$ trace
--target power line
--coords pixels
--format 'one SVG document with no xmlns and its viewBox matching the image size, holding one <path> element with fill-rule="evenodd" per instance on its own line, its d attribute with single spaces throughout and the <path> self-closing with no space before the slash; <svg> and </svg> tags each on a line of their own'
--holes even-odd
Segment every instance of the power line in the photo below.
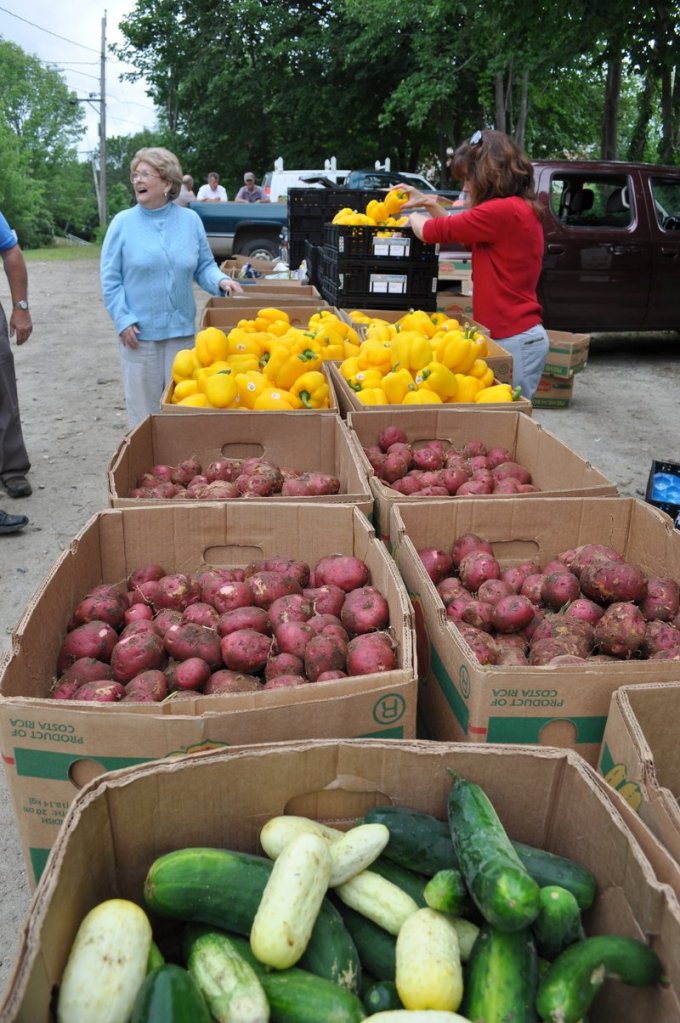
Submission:
<svg viewBox="0 0 680 1023">
<path fill-rule="evenodd" d="M 98 54 L 99 51 L 80 43 L 57 34 L 18 15 L 4 7 L 0 6 L 0 10 L 40 31 L 73 45 Z"/>
</svg>

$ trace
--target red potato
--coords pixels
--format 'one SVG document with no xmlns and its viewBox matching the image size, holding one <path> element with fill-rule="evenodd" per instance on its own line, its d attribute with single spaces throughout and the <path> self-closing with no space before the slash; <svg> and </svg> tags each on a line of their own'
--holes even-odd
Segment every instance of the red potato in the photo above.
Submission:
<svg viewBox="0 0 680 1023">
<path fill-rule="evenodd" d="M 387 454 L 398 454 L 403 456 L 408 465 L 409 469 L 413 467 L 413 449 L 412 445 L 406 442 L 396 442 L 387 449 Z"/>
<path fill-rule="evenodd" d="M 202 600 L 212 606 L 219 615 L 238 608 L 252 606 L 254 602 L 252 588 L 246 580 L 230 580 L 217 578 L 206 582 L 201 588 Z"/>
<path fill-rule="evenodd" d="M 434 487 L 438 487 L 443 485 L 442 481 L 441 470 L 424 470 L 421 475 L 420 478 L 421 489 L 428 489 Z"/>
<path fill-rule="evenodd" d="M 397 665 L 396 651 L 394 642 L 389 634 L 385 632 L 376 632 L 361 635 L 353 638 L 347 646 L 346 655 L 347 659 L 346 670 L 348 676 L 353 676 L 380 673 L 394 669 Z"/>
<path fill-rule="evenodd" d="M 595 641 L 600 652 L 624 658 L 629 657 L 639 649 L 645 637 L 645 620 L 637 607 L 629 602 L 620 601 L 611 603 L 595 627 Z"/>
<path fill-rule="evenodd" d="M 330 584 L 338 587 L 346 593 L 361 586 L 366 585 L 369 581 L 369 570 L 364 561 L 352 555 L 338 554 L 333 554 L 321 558 L 315 565 L 313 573 L 313 585 L 316 587 Z"/>
<path fill-rule="evenodd" d="M 480 440 L 471 440 L 466 442 L 460 450 L 460 454 L 465 458 L 470 458 L 482 455 L 487 456 L 487 449 L 484 443 Z"/>
<path fill-rule="evenodd" d="M 520 488 L 522 485 L 514 478 L 510 476 L 494 480 L 492 486 L 492 494 L 507 495 L 521 493 Z"/>
<path fill-rule="evenodd" d="M 221 664 L 221 653 L 220 638 L 216 629 L 189 622 L 182 622 L 173 625 L 166 631 L 162 641 L 166 651 L 174 660 L 183 661 L 193 658 L 201 658 L 213 669 L 217 669 Z"/>
<path fill-rule="evenodd" d="M 200 590 L 185 573 L 174 573 L 162 577 L 157 583 L 157 588 L 153 600 L 157 609 L 166 608 L 182 611 L 190 604 L 200 600 Z"/>
<path fill-rule="evenodd" d="M 339 617 L 326 613 L 321 614 L 313 614 L 306 622 L 315 634 L 319 634 L 328 629 L 336 630 L 341 629 L 346 632 Z"/>
<path fill-rule="evenodd" d="M 581 596 L 580 581 L 573 573 L 563 570 L 544 575 L 545 579 L 541 592 L 542 602 L 554 610 L 558 610 Z"/>
<path fill-rule="evenodd" d="M 449 466 L 443 468 L 440 472 L 440 477 L 443 485 L 446 489 L 449 495 L 454 496 L 462 485 L 468 480 L 468 476 L 464 469 L 453 466 Z"/>
<path fill-rule="evenodd" d="M 338 586 L 331 584 L 325 584 L 320 586 L 305 588 L 303 591 L 303 595 L 312 601 L 314 612 L 317 614 L 332 614 L 339 618 L 346 595 L 345 591 Z"/>
<path fill-rule="evenodd" d="M 520 594 L 526 597 L 536 606 L 541 606 L 543 602 L 542 595 L 546 578 L 541 572 L 532 574 L 526 576 L 520 588 Z"/>
<path fill-rule="evenodd" d="M 144 671 L 152 669 L 160 669 L 164 667 L 167 660 L 167 655 L 161 637 L 154 631 L 130 635 L 122 638 L 115 644 L 111 654 L 111 665 L 113 677 L 118 682 L 125 683 Z"/>
<path fill-rule="evenodd" d="M 469 598 L 469 595 L 458 578 L 453 576 L 447 576 L 438 583 L 436 588 L 441 600 L 446 608 L 451 602 L 451 601 L 462 594 Z"/>
<path fill-rule="evenodd" d="M 206 661 L 199 657 L 191 657 L 180 662 L 175 669 L 175 687 L 181 690 L 201 690 L 211 676 L 211 666 Z"/>
<path fill-rule="evenodd" d="M 640 652 L 648 658 L 662 650 L 674 649 L 680 647 L 680 630 L 669 623 L 657 620 L 647 621 L 642 642 L 640 646 Z"/>
<path fill-rule="evenodd" d="M 311 570 L 307 562 L 299 559 L 286 558 L 282 556 L 276 555 L 263 562 L 258 570 L 278 572 L 287 576 L 293 576 L 299 583 L 301 587 L 306 587 L 309 583 Z"/>
<path fill-rule="evenodd" d="M 494 605 L 502 598 L 510 596 L 514 591 L 510 584 L 501 578 L 499 579 L 488 579 L 483 582 L 478 589 L 477 594 L 478 600 Z"/>
<path fill-rule="evenodd" d="M 462 610 L 461 621 L 489 633 L 492 631 L 492 619 L 494 608 L 492 604 L 476 599 L 471 599 Z"/>
<path fill-rule="evenodd" d="M 229 634 L 220 640 L 222 658 L 226 667 L 235 671 L 255 674 L 263 669 L 271 652 L 273 639 L 251 629 L 244 629 Z"/>
<path fill-rule="evenodd" d="M 74 680 L 64 681 L 62 679 L 51 691 L 49 695 L 52 698 L 58 700 L 70 700 L 74 698 L 76 691 L 85 683 Z M 94 682 L 95 680 L 90 680 Z"/>
<path fill-rule="evenodd" d="M 443 452 L 439 447 L 429 444 L 413 448 L 412 464 L 416 468 L 426 471 L 440 470 L 444 464 L 444 456 Z"/>
<path fill-rule="evenodd" d="M 356 635 L 385 629 L 389 623 L 389 606 L 387 600 L 381 592 L 372 586 L 364 586 L 356 589 L 347 594 L 340 616 L 342 624 L 351 634 Z"/>
<path fill-rule="evenodd" d="M 302 658 L 290 653 L 279 653 L 269 657 L 265 665 L 264 672 L 265 681 L 268 681 L 279 675 L 303 675 L 304 671 L 304 662 Z"/>
<path fill-rule="evenodd" d="M 405 476 L 412 464 L 401 452 L 390 452 L 385 455 L 381 470 L 380 477 L 388 483 L 393 483 Z"/>
<path fill-rule="evenodd" d="M 380 432 L 378 439 L 378 444 L 381 450 L 385 452 L 395 443 L 402 443 L 404 444 L 408 442 L 407 434 L 403 429 L 395 425 L 389 425 Z"/>
<path fill-rule="evenodd" d="M 472 474 L 467 460 L 458 452 L 452 449 L 446 451 L 444 459 L 444 464 L 446 468 L 453 468 L 462 469 L 468 477 Z"/>
<path fill-rule="evenodd" d="M 127 702 L 159 702 L 166 698 L 169 692 L 167 679 L 164 672 L 156 669 L 152 669 L 141 673 L 125 684 L 125 695 L 123 699 Z"/>
<path fill-rule="evenodd" d="M 477 549 L 465 555 L 458 566 L 459 577 L 467 589 L 472 592 L 476 592 L 481 584 L 486 580 L 494 578 L 499 580 L 501 573 L 501 568 L 499 563 L 493 555 L 482 549 Z"/>
<path fill-rule="evenodd" d="M 534 605 L 534 617 L 532 620 L 522 631 L 528 642 L 531 642 L 535 631 L 544 619 L 545 615 L 543 608 Z"/>
<path fill-rule="evenodd" d="M 308 644 L 317 633 L 305 622 L 297 620 L 292 620 L 280 624 L 274 631 L 275 644 L 277 652 L 292 654 L 303 659 Z"/>
<path fill-rule="evenodd" d="M 338 670 L 322 672 L 317 679 L 316 684 L 320 683 L 348 677 L 346 672 Z"/>
<path fill-rule="evenodd" d="M 321 673 L 328 671 L 346 670 L 346 664 L 348 644 L 337 636 L 326 634 L 319 634 L 312 637 L 305 647 L 304 656 L 304 673 L 309 681 L 315 682 Z"/>
<path fill-rule="evenodd" d="M 318 472 L 303 473 L 299 478 L 284 480 L 281 490 L 282 496 L 325 496 L 338 494 L 341 489 L 341 481 L 333 474 Z"/>
<path fill-rule="evenodd" d="M 62 643 L 57 661 L 57 670 L 60 675 L 78 659 L 85 657 L 93 658 L 106 663 L 110 663 L 112 651 L 118 640 L 118 634 L 108 623 L 92 621 L 79 626 L 67 633 Z"/>
<path fill-rule="evenodd" d="M 492 469 L 504 463 L 513 461 L 513 456 L 510 450 L 501 446 L 494 446 L 488 449 L 486 456 L 489 467 Z"/>
<path fill-rule="evenodd" d="M 426 487 L 422 487 L 412 496 L 417 497 L 446 497 L 450 496 L 444 486 L 428 486 Z"/>
<path fill-rule="evenodd" d="M 648 658 L 651 660 L 665 660 L 680 661 L 680 647 L 667 649 L 657 651 Z"/>
<path fill-rule="evenodd" d="M 271 477 L 257 474 L 243 474 L 236 479 L 234 484 L 239 494 L 244 497 L 253 496 L 262 497 L 271 496 L 274 492 L 274 482 Z M 231 486 L 231 484 L 219 483 L 220 487 Z"/>
<path fill-rule="evenodd" d="M 499 652 L 509 649 L 519 650 L 524 654 L 528 649 L 529 644 L 524 629 L 518 632 L 506 633 L 499 633 L 493 637 Z"/>
<path fill-rule="evenodd" d="M 133 622 L 138 621 L 152 621 L 155 614 L 149 605 L 142 603 L 133 603 L 124 613 L 124 624 L 128 625 Z"/>
<path fill-rule="evenodd" d="M 528 658 L 526 653 L 519 649 L 510 647 L 504 648 L 499 647 L 496 664 L 507 666 L 524 666 L 528 665 Z"/>
<path fill-rule="evenodd" d="M 192 496 L 201 501 L 218 500 L 229 500 L 239 498 L 242 494 L 236 483 L 232 482 L 216 480 L 201 487 L 197 486 L 192 489 Z"/>
<path fill-rule="evenodd" d="M 163 496 L 167 489 L 174 486 L 171 481 L 164 480 L 148 471 L 139 475 L 137 482 L 137 489 L 141 489 L 150 492 L 154 497 Z"/>
<path fill-rule="evenodd" d="M 155 620 L 151 619 L 142 618 L 128 622 L 117 636 L 119 641 L 129 636 L 148 633 L 158 634 L 155 625 Z"/>
<path fill-rule="evenodd" d="M 137 584 L 129 590 L 127 595 L 129 608 L 137 604 L 143 604 L 155 607 L 155 599 L 159 591 L 159 581 L 153 580 L 148 580 Z"/>
<path fill-rule="evenodd" d="M 256 676 L 226 669 L 221 669 L 212 673 L 203 688 L 203 695 L 212 695 L 247 692 L 257 692 L 263 689 L 262 683 Z"/>
<path fill-rule="evenodd" d="M 117 631 L 123 624 L 126 605 L 122 593 L 113 596 L 97 595 L 87 595 L 82 599 L 74 610 L 72 620 L 74 627 L 92 621 L 101 621 L 106 622 Z"/>
<path fill-rule="evenodd" d="M 502 598 L 493 606 L 490 621 L 494 629 L 501 633 L 514 633 L 526 628 L 534 618 L 535 610 L 532 603 L 527 597 L 520 594 L 513 594 Z"/>
<path fill-rule="evenodd" d="M 528 484 L 532 482 L 531 474 L 527 468 L 512 460 L 495 466 L 492 472 L 493 476 L 497 479 L 501 479 L 509 476 L 515 479 L 521 484 Z"/>
<path fill-rule="evenodd" d="M 677 582 L 671 578 L 654 576 L 647 580 L 647 592 L 644 598 L 640 601 L 639 608 L 645 619 L 671 622 L 678 613 L 680 602 L 679 586 Z"/>
<path fill-rule="evenodd" d="M 421 485 L 419 479 L 407 475 L 395 481 L 391 484 L 391 488 L 404 495 L 405 496 L 411 496 L 417 494 L 421 489 Z"/>
<path fill-rule="evenodd" d="M 576 618 L 587 621 L 593 628 L 604 612 L 604 608 L 587 598 L 579 597 L 570 603 L 564 612 L 564 616 L 568 618 Z"/>
<path fill-rule="evenodd" d="M 252 593 L 252 602 L 257 606 L 268 609 L 276 599 L 288 594 L 301 593 L 302 589 L 297 579 L 292 575 L 274 571 L 260 571 L 248 577 L 246 581 Z"/>
<path fill-rule="evenodd" d="M 511 588 L 513 592 L 520 592 L 522 584 L 527 575 L 519 566 L 510 566 L 502 570 L 501 577 L 501 581 L 505 582 Z"/>
<path fill-rule="evenodd" d="M 193 477 L 202 472 L 201 463 L 194 454 L 190 458 L 180 461 L 177 465 L 173 467 L 171 474 L 171 479 L 173 483 L 185 486 L 189 483 Z"/>
<path fill-rule="evenodd" d="M 293 675 L 289 674 L 276 676 L 265 683 L 263 689 L 268 691 L 274 689 L 296 687 L 309 684 L 309 680 L 303 676 L 299 675 Z"/>
<path fill-rule="evenodd" d="M 560 666 L 574 664 L 583 664 L 588 659 L 572 654 L 559 654 L 551 659 L 548 663 L 552 665 Z"/>
<path fill-rule="evenodd" d="M 541 573 L 547 576 L 553 573 L 562 573 L 571 571 L 558 559 L 552 559 L 544 564 L 540 569 Z"/>
<path fill-rule="evenodd" d="M 563 614 L 552 613 L 545 616 L 534 628 L 530 640 L 531 648 L 547 639 L 553 640 L 560 648 L 556 653 L 572 653 L 585 658 L 592 652 L 595 642 L 593 627 L 587 622 L 574 618 L 566 618 Z"/>
<path fill-rule="evenodd" d="M 617 551 L 605 545 L 597 543 L 580 545 L 575 549 L 559 553 L 558 559 L 564 562 L 567 567 L 579 577 L 582 571 L 594 561 L 604 558 L 605 560 L 623 562 L 625 557 Z"/>
<path fill-rule="evenodd" d="M 147 487 L 135 487 L 130 490 L 127 497 L 134 499 L 144 499 L 157 498 L 157 495 L 154 489 Z"/>
<path fill-rule="evenodd" d="M 190 605 L 182 613 L 182 622 L 195 624 L 215 629 L 219 619 L 219 614 L 213 606 L 204 602 L 200 601 Z"/>
<path fill-rule="evenodd" d="M 71 699 L 92 702 L 111 703 L 120 701 L 125 697 L 126 693 L 124 686 L 115 681 L 103 681 L 86 683 L 79 687 Z"/>
<path fill-rule="evenodd" d="M 470 457 L 467 461 L 468 468 L 472 473 L 474 475 L 482 470 L 486 472 L 490 473 L 491 471 L 486 455 L 478 455 Z"/>
<path fill-rule="evenodd" d="M 241 473 L 241 459 L 229 458 L 217 459 L 210 463 L 206 469 L 205 474 L 206 482 L 210 483 L 218 481 L 229 482 L 234 482 Z"/>
<path fill-rule="evenodd" d="M 464 622 L 460 622 L 457 627 L 461 636 L 472 651 L 473 655 L 478 662 L 482 664 L 497 664 L 499 653 L 495 641 L 491 635 L 475 627 Z"/>
<path fill-rule="evenodd" d="M 378 477 L 382 479 L 387 454 L 380 451 L 377 451 L 367 455 L 370 466 Z"/>
<path fill-rule="evenodd" d="M 285 595 L 274 600 L 267 611 L 273 629 L 288 621 L 306 621 L 312 617 L 313 613 L 312 601 L 301 593 L 296 593 Z"/>
<path fill-rule="evenodd" d="M 477 478 L 468 480 L 459 487 L 456 496 L 483 496 L 492 493 L 493 489 L 493 484 L 491 480 L 487 479 L 481 479 Z"/>
<path fill-rule="evenodd" d="M 555 658 L 563 656 L 580 656 L 574 654 L 572 646 L 567 637 L 556 638 L 548 637 L 534 642 L 532 641 L 529 653 L 528 661 L 531 666 L 543 666 L 552 663 Z"/>
<path fill-rule="evenodd" d="M 421 548 L 417 552 L 426 572 L 434 584 L 436 585 L 449 575 L 453 567 L 453 560 L 450 553 L 440 548 L 433 547 Z"/>
<path fill-rule="evenodd" d="M 467 590 L 463 590 L 462 592 L 451 599 L 446 606 L 446 613 L 448 618 L 453 622 L 461 622 L 463 619 L 463 613 L 466 607 L 473 599 L 472 595 Z"/>
<path fill-rule="evenodd" d="M 159 611 L 153 620 L 153 626 L 155 631 L 162 637 L 164 636 L 166 631 L 173 625 L 179 624 L 182 619 L 182 612 L 167 608 Z"/>
<path fill-rule="evenodd" d="M 233 632 L 246 628 L 252 629 L 266 635 L 271 635 L 271 623 L 266 609 L 251 606 L 236 608 L 230 611 L 225 612 L 219 616 L 216 628 L 218 634 L 221 638 Z"/>
<path fill-rule="evenodd" d="M 173 467 L 167 464 L 160 463 L 151 467 L 148 471 L 151 475 L 167 482 L 172 482 Z"/>
<path fill-rule="evenodd" d="M 583 595 L 601 604 L 606 604 L 639 601 L 646 595 L 647 587 L 646 577 L 639 567 L 626 562 L 608 560 L 598 557 L 582 570 L 580 576 L 580 584 Z"/>
<path fill-rule="evenodd" d="M 75 683 L 76 688 L 88 682 L 112 680 L 112 673 L 110 664 L 92 657 L 84 657 L 76 660 L 64 671 L 59 680 L 60 685 L 68 685 Z"/>
</svg>

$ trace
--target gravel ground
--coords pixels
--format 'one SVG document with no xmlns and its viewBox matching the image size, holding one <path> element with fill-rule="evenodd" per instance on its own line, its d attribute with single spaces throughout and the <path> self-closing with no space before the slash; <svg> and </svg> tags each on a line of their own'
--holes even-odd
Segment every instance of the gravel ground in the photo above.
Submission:
<svg viewBox="0 0 680 1023">
<path fill-rule="evenodd" d="M 100 299 L 97 262 L 29 263 L 34 334 L 30 341 L 15 353 L 25 436 L 33 464 L 30 476 L 34 492 L 30 498 L 14 501 L 1 491 L 0 506 L 7 511 L 27 513 L 31 522 L 23 533 L 0 539 L 0 653 L 9 649 L 12 630 L 44 575 L 88 519 L 107 505 L 106 468 L 127 427 L 113 331 Z M 534 418 L 608 476 L 625 496 L 643 498 L 652 459 L 680 461 L 680 344 L 677 334 L 593 336 L 588 368 L 576 377 L 572 406 L 562 410 L 535 410 Z M 0 991 L 5 989 L 14 962 L 19 929 L 31 898 L 12 807 L 4 776 L 0 776 L 0 888 L 3 908 L 0 920 Z M 5 276 L 0 273 L 0 301 L 8 309 L 8 291 Z"/>
</svg>

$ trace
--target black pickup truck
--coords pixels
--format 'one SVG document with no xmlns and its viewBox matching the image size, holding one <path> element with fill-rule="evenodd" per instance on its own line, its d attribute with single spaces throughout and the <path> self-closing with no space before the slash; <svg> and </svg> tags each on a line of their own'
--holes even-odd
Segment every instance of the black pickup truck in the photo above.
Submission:
<svg viewBox="0 0 680 1023">
<path fill-rule="evenodd" d="M 288 208 L 285 203 L 197 203 L 190 203 L 190 208 L 196 211 L 203 221 L 211 249 L 216 258 L 222 259 L 237 255 L 269 260 L 278 258 L 280 251 L 280 234 L 287 224 Z"/>
</svg>

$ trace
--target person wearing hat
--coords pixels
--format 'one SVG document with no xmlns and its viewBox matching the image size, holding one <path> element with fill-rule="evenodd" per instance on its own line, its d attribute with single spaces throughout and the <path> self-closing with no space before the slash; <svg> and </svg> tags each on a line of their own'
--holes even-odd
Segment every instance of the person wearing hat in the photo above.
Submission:
<svg viewBox="0 0 680 1023">
<path fill-rule="evenodd" d="M 235 202 L 247 203 L 270 202 L 263 188 L 256 184 L 254 176 L 252 172 L 246 172 L 244 175 L 244 184 L 238 192 L 235 198 Z"/>
</svg>

